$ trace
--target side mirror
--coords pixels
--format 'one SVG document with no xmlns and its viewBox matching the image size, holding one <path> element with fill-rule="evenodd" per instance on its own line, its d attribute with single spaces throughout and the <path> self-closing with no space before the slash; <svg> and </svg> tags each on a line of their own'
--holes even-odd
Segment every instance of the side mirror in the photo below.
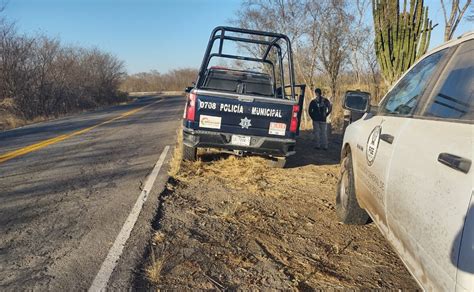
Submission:
<svg viewBox="0 0 474 292">
<path fill-rule="evenodd" d="M 191 90 L 195 87 L 193 86 L 189 86 L 191 87 L 186 87 L 184 91 L 187 93 L 191 92 Z"/>
<path fill-rule="evenodd" d="M 354 112 L 365 113 L 370 111 L 370 101 L 371 97 L 369 93 L 360 91 L 347 91 L 343 102 L 343 108 Z"/>
</svg>

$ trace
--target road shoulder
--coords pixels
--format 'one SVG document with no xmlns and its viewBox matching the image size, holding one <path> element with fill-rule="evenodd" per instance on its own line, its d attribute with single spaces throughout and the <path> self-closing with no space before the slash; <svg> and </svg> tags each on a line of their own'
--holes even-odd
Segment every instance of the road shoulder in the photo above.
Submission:
<svg viewBox="0 0 474 292">
<path fill-rule="evenodd" d="M 144 262 L 144 272 L 141 279 L 146 279 L 149 286 L 143 286 L 133 288 L 178 289 L 267 289 L 360 288 L 418 289 L 417 285 L 392 249 L 373 224 L 362 226 L 348 226 L 338 223 L 334 209 L 335 191 L 339 169 L 340 136 L 333 135 L 330 151 L 314 151 L 310 134 L 304 132 L 298 142 L 297 156 L 288 161 L 289 166 L 285 169 L 271 169 L 264 159 L 256 157 L 239 158 L 222 154 L 210 153 L 201 156 L 201 160 L 193 163 L 186 162 L 168 186 L 167 194 L 162 198 L 154 233 L 151 240 L 150 251 Z"/>
</svg>

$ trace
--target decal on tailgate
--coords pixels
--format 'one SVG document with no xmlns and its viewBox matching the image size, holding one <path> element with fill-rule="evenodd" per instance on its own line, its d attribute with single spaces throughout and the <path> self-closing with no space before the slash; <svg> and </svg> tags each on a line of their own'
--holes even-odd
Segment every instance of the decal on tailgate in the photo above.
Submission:
<svg viewBox="0 0 474 292">
<path fill-rule="evenodd" d="M 221 119 L 223 118 L 219 117 L 206 115 L 200 115 L 199 123 L 199 127 L 203 128 L 220 129 L 221 127 Z"/>
<path fill-rule="evenodd" d="M 279 123 L 271 122 L 270 125 L 269 130 L 269 134 L 273 135 L 277 135 L 284 136 L 285 134 L 286 128 L 286 124 L 284 123 Z"/>
</svg>

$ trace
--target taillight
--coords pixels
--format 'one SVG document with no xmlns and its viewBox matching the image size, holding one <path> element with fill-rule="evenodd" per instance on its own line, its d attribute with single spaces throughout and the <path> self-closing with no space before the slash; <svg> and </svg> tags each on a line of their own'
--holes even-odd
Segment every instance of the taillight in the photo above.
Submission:
<svg viewBox="0 0 474 292">
<path fill-rule="evenodd" d="M 193 93 L 188 94 L 188 98 L 186 110 L 186 117 L 185 115 L 186 120 L 190 121 L 194 121 L 195 120 L 195 116 L 196 106 L 197 95 Z"/>
<path fill-rule="evenodd" d="M 290 132 L 296 133 L 298 128 L 298 119 L 299 105 L 293 105 L 292 115 L 291 117 L 290 128 Z"/>
</svg>

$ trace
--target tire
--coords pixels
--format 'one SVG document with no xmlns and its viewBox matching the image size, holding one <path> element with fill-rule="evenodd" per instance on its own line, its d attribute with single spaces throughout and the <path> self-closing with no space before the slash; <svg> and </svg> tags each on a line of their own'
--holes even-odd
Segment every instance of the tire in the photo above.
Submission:
<svg viewBox="0 0 474 292">
<path fill-rule="evenodd" d="M 354 178 L 352 160 L 351 153 L 350 153 L 341 161 L 341 172 L 337 186 L 336 207 L 336 212 L 339 220 L 344 224 L 363 225 L 367 223 L 370 217 L 365 210 L 360 207 L 357 200 L 355 190 Z"/>
<path fill-rule="evenodd" d="M 197 156 L 197 148 L 195 147 L 190 147 L 183 144 L 183 160 L 194 161 L 196 160 Z"/>
<path fill-rule="evenodd" d="M 277 157 L 276 160 L 270 160 L 270 166 L 274 168 L 284 168 L 286 164 L 286 157 Z"/>
</svg>

